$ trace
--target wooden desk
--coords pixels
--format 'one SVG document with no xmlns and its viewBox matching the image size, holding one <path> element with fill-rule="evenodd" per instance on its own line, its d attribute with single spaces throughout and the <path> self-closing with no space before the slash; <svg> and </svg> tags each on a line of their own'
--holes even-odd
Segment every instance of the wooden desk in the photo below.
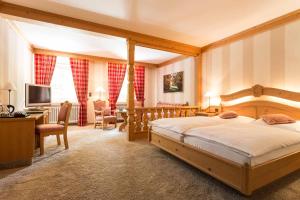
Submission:
<svg viewBox="0 0 300 200">
<path fill-rule="evenodd" d="M 45 122 L 45 114 L 34 114 L 26 118 L 0 118 L 0 169 L 17 167 L 27 165 L 32 165 L 32 159 L 34 150 L 35 142 L 35 125 L 41 123 Z"/>
</svg>

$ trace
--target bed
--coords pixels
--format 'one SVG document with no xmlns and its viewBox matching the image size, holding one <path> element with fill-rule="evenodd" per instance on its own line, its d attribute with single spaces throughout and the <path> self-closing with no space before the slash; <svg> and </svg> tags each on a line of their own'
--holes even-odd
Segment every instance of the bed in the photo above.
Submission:
<svg viewBox="0 0 300 200">
<path fill-rule="evenodd" d="M 226 124 L 215 124 L 211 126 L 194 127 L 190 127 L 176 137 L 174 132 L 169 132 L 162 134 L 160 129 L 150 127 L 148 140 L 154 145 L 168 152 L 181 159 L 230 186 L 236 189 L 245 195 L 251 195 L 252 192 L 300 168 L 300 144 L 296 142 L 300 139 L 300 134 L 292 134 L 290 130 L 282 130 L 278 136 L 290 133 L 295 139 L 284 148 L 273 149 L 269 147 L 268 151 L 262 152 L 247 152 L 245 149 L 246 156 L 234 151 L 229 151 L 229 149 L 220 148 L 217 144 L 223 142 L 222 138 L 218 141 L 213 141 L 213 145 L 207 137 L 205 141 L 194 134 L 201 133 L 208 133 L 212 134 L 220 130 L 229 132 L 234 135 L 242 130 L 234 130 L 229 128 L 233 126 Z M 290 106 L 272 101 L 256 99 L 249 101 L 232 105 L 226 104 L 227 102 L 246 97 L 256 97 L 267 96 L 274 97 L 296 102 L 300 102 L 300 93 L 292 92 L 274 88 L 262 87 L 264 86 L 256 85 L 251 88 L 236 92 L 236 93 L 221 96 L 222 104 L 222 111 L 231 110 L 235 111 L 241 115 L 251 117 L 257 119 L 263 114 L 278 113 L 286 114 L 298 120 L 300 119 L 300 108 Z M 255 133 L 259 125 L 246 123 L 236 126 L 250 130 L 245 134 Z M 276 128 L 264 127 L 261 124 L 259 130 L 263 133 L 275 131 L 277 132 Z M 246 154 L 253 153 L 252 157 Z M 280 145 L 280 140 L 275 145 Z"/>
</svg>

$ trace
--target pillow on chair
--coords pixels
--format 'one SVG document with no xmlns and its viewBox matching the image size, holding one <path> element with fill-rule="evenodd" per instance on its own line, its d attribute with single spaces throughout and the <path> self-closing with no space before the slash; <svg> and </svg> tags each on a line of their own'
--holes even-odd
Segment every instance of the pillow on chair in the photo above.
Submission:
<svg viewBox="0 0 300 200">
<path fill-rule="evenodd" d="M 111 114 L 111 108 L 107 108 L 103 109 L 103 116 L 110 116 Z"/>
<path fill-rule="evenodd" d="M 65 103 L 61 106 L 58 116 L 58 121 L 60 122 L 61 121 L 65 121 L 67 116 L 68 106 L 69 105 Z"/>
</svg>

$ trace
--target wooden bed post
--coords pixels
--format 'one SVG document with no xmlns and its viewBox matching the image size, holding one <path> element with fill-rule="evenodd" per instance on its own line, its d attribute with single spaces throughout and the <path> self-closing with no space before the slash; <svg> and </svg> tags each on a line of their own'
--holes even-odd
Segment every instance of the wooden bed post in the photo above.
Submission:
<svg viewBox="0 0 300 200">
<path fill-rule="evenodd" d="M 127 39 L 127 43 L 128 69 L 128 91 L 127 95 L 128 117 L 128 139 L 129 141 L 133 141 L 134 139 L 134 82 L 133 84 L 134 78 L 134 62 L 135 46 L 135 42 L 129 39 Z"/>
</svg>

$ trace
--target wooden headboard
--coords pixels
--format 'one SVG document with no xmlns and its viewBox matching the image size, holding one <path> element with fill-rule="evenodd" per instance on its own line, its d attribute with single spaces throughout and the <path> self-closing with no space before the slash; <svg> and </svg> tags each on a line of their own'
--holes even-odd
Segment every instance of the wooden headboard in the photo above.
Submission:
<svg viewBox="0 0 300 200">
<path fill-rule="evenodd" d="M 225 105 L 226 102 L 238 99 L 244 97 L 248 96 L 259 97 L 263 95 L 268 96 L 277 97 L 282 99 L 289 100 L 297 102 L 300 102 L 300 93 L 288 91 L 276 88 L 264 87 L 260 85 L 256 85 L 252 87 L 231 94 L 225 95 L 220 95 L 221 101 L 221 107 L 222 111 L 231 110 L 235 111 L 240 115 L 252 117 L 258 119 L 261 115 L 266 114 L 274 114 L 279 113 L 286 114 L 296 119 L 300 120 L 300 108 L 291 106 L 277 102 L 270 101 L 266 100 L 260 100 L 250 101 L 228 106 Z"/>
</svg>

